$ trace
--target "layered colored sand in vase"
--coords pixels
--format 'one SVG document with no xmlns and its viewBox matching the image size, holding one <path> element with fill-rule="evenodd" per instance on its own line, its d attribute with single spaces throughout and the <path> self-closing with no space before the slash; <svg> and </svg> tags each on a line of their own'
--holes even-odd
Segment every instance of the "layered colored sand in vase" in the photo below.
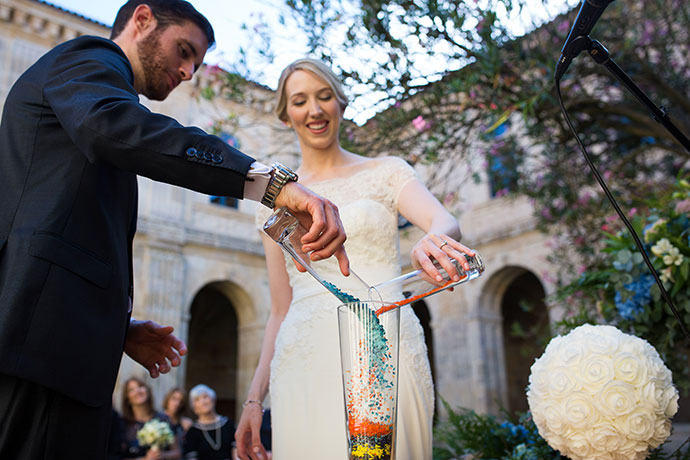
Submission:
<svg viewBox="0 0 690 460">
<path fill-rule="evenodd" d="M 362 425 L 358 425 L 351 420 L 348 425 L 350 441 L 350 459 L 355 460 L 367 460 L 371 459 L 390 460 L 394 438 L 393 433 L 393 425 L 382 425 L 366 422 Z"/>
<path fill-rule="evenodd" d="M 391 460 L 394 440 L 397 390 L 396 365 L 393 358 L 392 345 L 387 339 L 383 325 L 373 310 L 369 308 L 367 302 L 361 302 L 348 294 L 337 291 L 342 296 L 341 301 L 347 299 L 349 309 L 356 315 L 358 325 L 350 325 L 351 349 L 350 369 L 345 370 L 344 378 L 350 452 L 349 458 L 353 460 Z"/>
</svg>

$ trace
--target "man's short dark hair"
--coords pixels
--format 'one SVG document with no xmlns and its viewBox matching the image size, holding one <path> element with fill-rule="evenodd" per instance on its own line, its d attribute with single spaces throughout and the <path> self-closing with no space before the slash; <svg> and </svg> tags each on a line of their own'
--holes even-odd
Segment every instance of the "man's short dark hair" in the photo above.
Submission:
<svg viewBox="0 0 690 460">
<path fill-rule="evenodd" d="M 119 9 L 111 31 L 111 39 L 118 37 L 124 29 L 127 23 L 132 16 L 135 10 L 139 5 L 144 4 L 150 7 L 157 22 L 157 28 L 164 28 L 173 24 L 180 25 L 185 21 L 191 21 L 196 25 L 205 33 L 208 43 L 208 47 L 211 48 L 215 42 L 214 31 L 209 21 L 188 2 L 183 0 L 130 0 Z"/>
</svg>

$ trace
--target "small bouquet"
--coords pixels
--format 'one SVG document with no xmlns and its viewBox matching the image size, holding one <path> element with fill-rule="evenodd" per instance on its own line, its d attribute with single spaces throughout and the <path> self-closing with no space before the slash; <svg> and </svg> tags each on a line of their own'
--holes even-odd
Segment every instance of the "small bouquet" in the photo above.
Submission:
<svg viewBox="0 0 690 460">
<path fill-rule="evenodd" d="M 585 324 L 572 330 L 569 334 L 552 339 L 544 353 L 532 366 L 527 395 L 534 422 L 540 434 L 551 447 L 574 460 L 643 460 L 650 448 L 655 448 L 664 442 L 671 432 L 671 418 L 677 411 L 678 392 L 673 384 L 671 373 L 653 347 L 645 340 L 622 332 L 613 326 Z"/>
<path fill-rule="evenodd" d="M 168 423 L 157 419 L 152 419 L 144 424 L 144 425 L 137 433 L 137 440 L 141 446 L 149 446 L 153 449 L 163 449 L 172 444 L 174 440 L 174 435 Z"/>
</svg>

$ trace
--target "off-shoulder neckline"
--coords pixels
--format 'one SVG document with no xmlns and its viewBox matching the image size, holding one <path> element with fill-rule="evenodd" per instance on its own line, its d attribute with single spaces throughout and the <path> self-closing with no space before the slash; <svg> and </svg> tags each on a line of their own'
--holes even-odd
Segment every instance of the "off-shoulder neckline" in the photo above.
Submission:
<svg viewBox="0 0 690 460">
<path fill-rule="evenodd" d="M 305 186 L 309 188 L 332 182 L 348 181 L 364 173 L 374 171 L 387 164 L 391 163 L 390 159 L 399 157 L 386 156 L 386 157 L 372 159 L 371 163 L 375 163 L 370 167 L 365 167 L 347 176 L 335 177 L 314 182 L 309 182 L 301 183 Z M 369 164 L 369 161 L 365 162 Z"/>
</svg>

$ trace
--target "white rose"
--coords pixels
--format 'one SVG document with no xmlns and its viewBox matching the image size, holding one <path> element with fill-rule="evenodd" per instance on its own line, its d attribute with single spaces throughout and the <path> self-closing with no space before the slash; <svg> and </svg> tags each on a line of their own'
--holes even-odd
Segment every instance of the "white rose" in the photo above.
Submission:
<svg viewBox="0 0 690 460">
<path fill-rule="evenodd" d="M 577 381 L 574 377 L 572 370 L 564 366 L 559 366 L 548 371 L 548 391 L 551 397 L 556 398 L 560 398 L 566 396 L 575 389 L 577 385 Z"/>
<path fill-rule="evenodd" d="M 650 353 L 656 354 L 656 350 L 645 340 L 638 337 L 629 336 L 624 339 L 625 343 L 624 347 L 625 351 L 641 358 L 642 359 L 646 359 L 646 356 L 640 356 L 642 355 L 646 355 Z"/>
<path fill-rule="evenodd" d="M 645 401 L 657 414 L 661 414 L 666 409 L 660 405 L 660 398 L 663 393 L 663 387 L 656 384 L 657 380 L 654 379 L 637 388 L 638 398 L 639 401 Z"/>
<path fill-rule="evenodd" d="M 567 421 L 564 416 L 560 406 L 560 402 L 546 402 L 542 407 L 542 412 L 547 428 L 557 434 L 563 435 L 566 431 L 567 427 Z"/>
<path fill-rule="evenodd" d="M 623 434 L 620 444 L 616 452 L 620 454 L 626 459 L 631 459 L 636 458 L 637 453 L 641 451 L 646 449 L 647 445 L 643 442 L 633 439 L 624 434 Z M 620 429 L 620 425 L 618 423 L 617 427 Z"/>
<path fill-rule="evenodd" d="M 661 359 L 656 351 L 652 348 L 646 355 L 646 359 L 647 365 L 649 369 L 649 375 L 654 378 L 666 381 L 670 383 L 672 380 L 672 375 L 669 369 L 665 365 Z"/>
<path fill-rule="evenodd" d="M 615 370 L 615 375 L 616 379 L 624 381 L 634 385 L 639 385 L 647 380 L 647 369 L 640 357 L 628 352 L 618 352 L 613 359 L 613 366 Z"/>
<path fill-rule="evenodd" d="M 599 409 L 606 415 L 612 417 L 617 417 L 625 415 L 631 412 L 634 408 L 636 404 L 635 389 L 630 383 L 613 380 L 605 384 L 597 394 L 596 399 Z"/>
<path fill-rule="evenodd" d="M 582 392 L 573 392 L 566 397 L 565 402 L 565 414 L 567 414 L 570 426 L 577 428 L 584 428 L 590 426 L 597 421 L 599 417 L 597 411 L 592 404 L 592 399 L 589 394 Z"/>
<path fill-rule="evenodd" d="M 639 394 L 639 399 L 648 403 L 658 415 L 662 415 L 669 418 L 676 414 L 678 407 L 678 392 L 676 388 L 672 386 L 667 386 L 663 380 L 654 379 L 641 388 Z"/>
<path fill-rule="evenodd" d="M 606 383 L 612 380 L 615 374 L 612 360 L 608 356 L 593 355 L 582 360 L 580 365 L 579 374 L 583 384 L 583 388 L 592 393 L 596 392 Z"/>
<path fill-rule="evenodd" d="M 671 434 L 671 420 L 657 420 L 657 424 L 653 438 L 650 443 L 650 447 L 655 448 L 662 444 Z"/>
<path fill-rule="evenodd" d="M 591 426 L 590 435 L 592 445 L 598 450 L 605 452 L 616 452 L 621 445 L 622 435 L 610 421 L 602 421 Z"/>
<path fill-rule="evenodd" d="M 572 344 L 572 343 L 560 348 L 558 355 L 559 361 L 565 366 L 578 366 L 584 354 L 584 347 L 577 344 Z"/>
<path fill-rule="evenodd" d="M 581 339 L 584 345 L 591 352 L 599 354 L 612 355 L 618 348 L 621 337 L 620 332 L 615 328 L 611 326 L 602 326 L 584 325 L 577 329 L 583 328 L 582 331 L 583 336 Z"/>
<path fill-rule="evenodd" d="M 544 364 L 544 360 L 537 359 L 530 368 L 531 372 L 529 378 L 529 390 L 537 393 L 538 394 L 542 394 L 548 392 L 549 384 L 549 374 Z"/>
<path fill-rule="evenodd" d="M 645 460 L 647 457 L 648 452 L 649 451 L 645 450 L 643 451 L 633 452 L 624 454 L 623 457 L 624 458 L 628 460 Z"/>
<path fill-rule="evenodd" d="M 591 458 L 596 451 L 592 446 L 588 437 L 585 433 L 577 431 L 569 431 L 564 435 L 567 445 L 567 450 L 563 451 L 564 454 L 570 457 L 574 460 L 587 460 Z"/>
<path fill-rule="evenodd" d="M 623 417 L 616 419 L 616 423 L 618 423 L 622 431 L 626 433 L 631 438 L 640 441 L 645 441 L 652 438 L 656 430 L 655 419 L 649 410 L 645 410 L 645 408 L 636 408 L 633 412 Z"/>
<path fill-rule="evenodd" d="M 613 456 L 608 452 L 600 452 L 587 460 L 613 460 Z"/>
<path fill-rule="evenodd" d="M 661 407 L 665 409 L 663 414 L 667 417 L 671 418 L 677 413 L 678 409 L 678 401 L 679 397 L 678 392 L 676 388 L 671 386 L 672 387 L 666 387 L 661 398 Z"/>
</svg>

